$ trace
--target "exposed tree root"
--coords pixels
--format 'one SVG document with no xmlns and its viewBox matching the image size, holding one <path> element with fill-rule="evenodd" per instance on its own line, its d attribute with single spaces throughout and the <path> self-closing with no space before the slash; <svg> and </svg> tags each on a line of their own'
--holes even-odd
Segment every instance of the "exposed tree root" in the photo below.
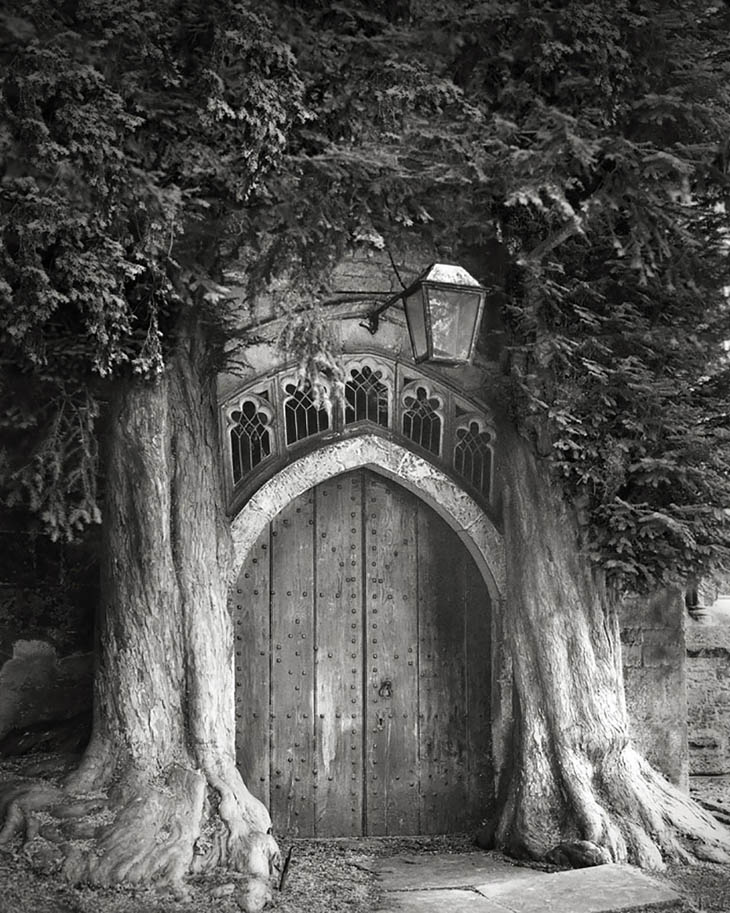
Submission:
<svg viewBox="0 0 730 913">
<path fill-rule="evenodd" d="M 496 835 L 496 842 L 513 855 L 538 859 L 549 858 L 558 843 L 568 848 L 586 841 L 588 861 L 581 862 L 579 851 L 564 863 L 576 866 L 604 861 L 627 862 L 649 869 L 662 870 L 669 861 L 689 863 L 699 861 L 730 862 L 730 831 L 683 792 L 663 778 L 629 745 L 610 756 L 592 764 L 584 755 L 575 755 L 560 765 L 562 771 L 561 782 L 549 784 L 548 792 L 561 793 L 561 801 L 545 803 L 546 794 L 536 792 L 533 785 L 541 780 L 527 769 L 519 770 Z"/>
<path fill-rule="evenodd" d="M 78 783 L 92 781 L 89 766 L 81 777 L 72 777 L 70 787 L 56 786 L 43 781 L 15 780 L 0 785 L 0 848 L 22 845 L 24 853 L 35 868 L 46 873 L 58 873 L 70 882 L 102 885 L 150 883 L 170 889 L 178 897 L 186 896 L 185 879 L 188 874 L 207 874 L 219 865 L 252 876 L 244 884 L 244 909 L 260 909 L 270 896 L 269 881 L 278 879 L 279 853 L 274 839 L 259 827 L 268 825 L 268 816 L 259 812 L 237 773 L 228 780 L 219 773 L 212 777 L 193 769 L 174 765 L 153 783 L 147 778 L 129 775 L 106 790 L 81 795 Z M 99 775 L 101 767 L 90 766 Z"/>
<path fill-rule="evenodd" d="M 270 818 L 264 806 L 249 793 L 232 761 L 226 763 L 216 758 L 206 770 L 208 780 L 217 797 L 217 825 L 208 850 L 203 852 L 201 844 L 191 869 L 195 873 L 205 873 L 222 864 L 238 871 L 246 872 L 259 878 L 267 880 L 280 870 L 281 858 L 277 844 L 271 835 Z"/>
</svg>

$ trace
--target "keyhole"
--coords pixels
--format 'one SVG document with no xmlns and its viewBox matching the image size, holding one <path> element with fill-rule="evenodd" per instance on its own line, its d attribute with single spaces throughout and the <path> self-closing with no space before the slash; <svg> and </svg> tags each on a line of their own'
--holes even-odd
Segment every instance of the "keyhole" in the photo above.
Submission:
<svg viewBox="0 0 730 913">
<path fill-rule="evenodd" d="M 384 718 L 382 714 L 379 714 L 377 720 L 377 731 L 383 731 L 384 727 Z"/>
</svg>

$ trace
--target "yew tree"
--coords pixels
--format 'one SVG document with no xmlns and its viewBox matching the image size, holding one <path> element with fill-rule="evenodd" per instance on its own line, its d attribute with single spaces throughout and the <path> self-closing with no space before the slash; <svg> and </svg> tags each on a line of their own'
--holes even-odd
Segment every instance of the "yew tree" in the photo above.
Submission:
<svg viewBox="0 0 730 913">
<path fill-rule="evenodd" d="M 277 856 L 267 811 L 247 790 L 235 766 L 230 622 L 225 608 L 229 545 L 217 476 L 214 380 L 236 331 L 224 281 L 235 273 L 253 295 L 280 271 L 302 291 L 302 304 L 326 303 L 331 266 L 349 245 L 396 246 L 411 237 L 464 264 L 490 288 L 489 399 L 498 417 L 500 484 L 509 573 L 504 622 L 516 693 L 515 763 L 502 797 L 493 840 L 514 854 L 541 857 L 562 840 L 590 840 L 610 859 L 657 866 L 666 858 L 725 857 L 730 836 L 638 756 L 628 737 L 617 614 L 621 598 L 709 573 L 729 556 L 728 420 L 726 198 L 730 110 L 725 9 L 696 2 L 401 2 L 143 2 L 126 4 L 124 17 L 106 0 L 56 4 L 37 0 L 2 14 L 2 178 L 0 310 L 4 497 L 37 511 L 52 536 L 69 536 L 102 518 L 102 594 L 92 740 L 78 770 L 61 786 L 22 783 L 4 791 L 1 842 L 37 835 L 35 811 L 50 812 L 32 845 L 37 858 L 75 880 L 173 882 L 221 863 L 267 878 Z"/>
<path fill-rule="evenodd" d="M 258 877 L 250 882 L 251 903 L 264 896 L 278 853 L 265 807 L 248 792 L 234 763 L 232 625 L 227 612 L 228 531 L 223 519 L 216 444 L 215 375 L 220 368 L 228 316 L 225 291 L 217 281 L 237 235 L 239 214 L 253 188 L 281 154 L 290 126 L 302 118 L 301 87 L 291 51 L 251 3 L 178 2 L 76 2 L 59 4 L 37 0 L 1 13 L 3 198 L 0 207 L 0 335 L 2 342 L 3 495 L 10 504 L 27 504 L 54 537 L 72 537 L 103 516 L 93 733 L 82 762 L 64 785 L 12 784 L 3 791 L 1 844 L 23 835 L 36 862 L 73 880 L 100 883 L 158 881 L 182 887 L 183 876 L 224 864 Z M 58 815 L 38 833 L 32 814 L 39 809 Z"/>
</svg>

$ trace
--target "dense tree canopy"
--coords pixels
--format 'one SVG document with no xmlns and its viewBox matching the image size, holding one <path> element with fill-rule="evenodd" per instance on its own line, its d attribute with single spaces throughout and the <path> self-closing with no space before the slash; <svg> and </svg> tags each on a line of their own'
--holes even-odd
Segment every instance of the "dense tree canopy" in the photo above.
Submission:
<svg viewBox="0 0 730 913">
<path fill-rule="evenodd" d="M 13 499 L 22 491 L 56 534 L 67 534 L 96 516 L 91 426 L 98 412 L 99 379 L 127 371 L 149 376 L 159 370 L 180 303 L 194 299 L 222 320 L 226 269 L 245 274 L 253 292 L 278 269 L 314 292 L 341 251 L 353 243 L 381 246 L 415 234 L 474 267 L 503 314 L 502 374 L 493 391 L 532 433 L 584 510 L 586 550 L 617 583 L 639 588 L 704 571 L 727 554 L 727 371 L 722 340 L 728 338 L 726 222 L 728 111 L 727 9 L 702 3 L 443 2 L 371 3 L 234 3 L 161 2 L 131 5 L 120 19 L 113 4 L 80 2 L 61 6 L 38 0 L 4 17 L 2 258 L 2 334 L 6 368 L 4 424 L 26 440 L 35 425 L 36 451 L 32 462 L 3 459 Z M 34 376 L 51 408 L 22 402 L 15 370 Z"/>
<path fill-rule="evenodd" d="M 302 117 L 301 86 L 291 51 L 252 4 L 126 3 L 123 16 L 115 3 L 83 2 L 62 5 L 39 0 L 2 14 L 2 162 L 0 320 L 4 357 L 2 421 L 15 448 L 4 452 L 4 473 L 11 481 L 9 498 L 28 500 L 54 535 L 68 536 L 98 517 L 93 430 L 105 379 L 130 374 L 152 378 L 162 371 L 180 309 L 194 300 L 219 324 L 222 318 L 215 278 L 230 247 L 230 225 L 256 183 L 281 153 L 292 123 Z M 35 449 L 29 461 L 27 440 L 34 439 Z"/>
<path fill-rule="evenodd" d="M 259 209 L 249 210 L 254 237 L 275 238 L 270 260 L 311 264 L 315 252 L 326 260 L 352 238 L 383 245 L 407 231 L 425 236 L 447 255 L 473 264 L 504 316 L 502 378 L 492 393 L 532 430 L 542 454 L 551 453 L 567 489 L 583 507 L 586 550 L 617 584 L 640 589 L 702 571 L 727 555 L 728 453 L 725 409 L 729 382 L 723 340 L 728 338 L 726 231 L 728 108 L 727 10 L 702 3 L 452 3 L 386 5 L 322 4 L 314 17 L 310 5 L 282 4 L 314 119 L 293 137 L 281 172 L 262 186 Z"/>
</svg>

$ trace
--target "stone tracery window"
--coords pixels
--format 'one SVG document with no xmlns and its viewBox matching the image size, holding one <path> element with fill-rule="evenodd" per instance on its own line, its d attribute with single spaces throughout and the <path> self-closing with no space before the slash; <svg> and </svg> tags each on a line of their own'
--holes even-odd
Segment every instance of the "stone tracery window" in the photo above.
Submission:
<svg viewBox="0 0 730 913">
<path fill-rule="evenodd" d="M 272 443 L 270 426 L 273 416 L 272 408 L 260 396 L 250 395 L 242 400 L 239 409 L 232 410 L 229 414 L 230 428 L 229 433 L 231 448 L 233 480 L 235 485 L 248 473 L 272 452 Z"/>
<path fill-rule="evenodd" d="M 492 437 L 489 431 L 485 429 L 484 424 L 478 417 L 472 417 L 467 420 L 462 420 L 456 427 L 453 454 L 454 468 L 459 475 L 486 498 L 490 497 L 492 470 Z"/>
<path fill-rule="evenodd" d="M 364 363 L 351 366 L 348 371 L 345 386 L 345 426 L 360 421 L 369 421 L 388 428 L 390 422 L 390 397 L 389 378 L 383 368 Z"/>
<path fill-rule="evenodd" d="M 326 410 L 322 408 L 318 408 L 309 392 L 299 388 L 295 382 L 285 383 L 284 388 L 286 396 L 284 405 L 286 436 L 286 443 L 290 445 L 326 430 L 329 428 L 329 417 Z"/>
<path fill-rule="evenodd" d="M 433 454 L 440 455 L 441 451 L 442 425 L 442 399 L 432 393 L 427 385 L 414 382 L 406 387 L 401 398 L 404 407 L 402 417 L 402 432 L 408 438 Z"/>
<path fill-rule="evenodd" d="M 487 411 L 456 390 L 419 368 L 402 366 L 382 356 L 363 354 L 344 357 L 345 381 L 341 398 L 333 397 L 333 409 L 320 408 L 308 391 L 300 389 L 291 367 L 254 381 L 242 392 L 237 393 L 221 405 L 226 441 L 227 487 L 232 501 L 240 500 L 268 474 L 283 466 L 303 447 L 316 445 L 316 438 L 326 435 L 328 439 L 357 432 L 366 425 L 397 439 L 402 436 L 459 477 L 474 494 L 489 502 L 491 497 L 494 434 Z"/>
</svg>

